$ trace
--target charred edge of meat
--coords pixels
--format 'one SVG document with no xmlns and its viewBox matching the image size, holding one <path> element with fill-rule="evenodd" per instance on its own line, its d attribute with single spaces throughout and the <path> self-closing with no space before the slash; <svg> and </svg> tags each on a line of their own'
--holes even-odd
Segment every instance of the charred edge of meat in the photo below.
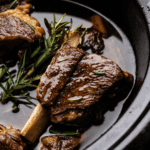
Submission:
<svg viewBox="0 0 150 150">
<path fill-rule="evenodd" d="M 56 150 L 74 150 L 78 145 L 79 147 L 80 141 L 80 135 L 71 136 L 55 135 L 53 136 L 44 137 L 41 139 L 41 143 L 44 145 L 41 147 L 41 150 L 53 150 L 51 149 Z"/>
<path fill-rule="evenodd" d="M 0 149 L 5 150 L 27 150 L 27 145 L 21 137 L 20 134 L 20 130 L 16 129 L 13 129 L 11 125 L 10 128 L 11 129 L 7 129 L 5 126 L 1 125 L 0 126 Z"/>
</svg>

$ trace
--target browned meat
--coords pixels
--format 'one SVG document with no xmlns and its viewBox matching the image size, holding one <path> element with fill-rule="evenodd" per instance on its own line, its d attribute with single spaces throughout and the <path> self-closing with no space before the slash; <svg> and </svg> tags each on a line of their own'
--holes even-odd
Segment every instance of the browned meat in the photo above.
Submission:
<svg viewBox="0 0 150 150">
<path fill-rule="evenodd" d="M 99 53 L 97 54 L 101 53 L 101 52 L 104 48 L 104 42 L 102 38 L 102 34 L 97 30 L 93 28 L 88 28 L 83 39 L 83 42 L 82 47 L 84 50 L 91 49 L 93 53 Z"/>
<path fill-rule="evenodd" d="M 43 28 L 41 27 L 40 26 L 39 22 L 34 18 L 29 16 L 29 15 L 24 13 L 20 10 L 16 8 L 17 9 L 8 10 L 4 12 L 0 13 L 0 52 L 0 56 L 4 55 L 10 52 L 10 50 L 23 49 L 27 47 L 28 45 L 28 43 L 33 43 L 41 38 L 42 38 L 43 34 L 45 34 L 45 32 Z M 27 22 L 33 26 L 36 32 L 32 31 L 34 30 L 25 22 Z"/>
<path fill-rule="evenodd" d="M 53 57 L 52 61 L 48 67 L 46 71 L 41 78 L 38 86 L 36 92 L 37 92 L 37 96 L 36 98 L 41 102 L 43 106 L 48 106 L 53 104 L 57 97 L 60 91 L 64 86 L 67 82 L 69 78 L 72 74 L 74 71 L 75 67 L 85 54 L 85 53 L 82 49 L 73 47 L 67 44 L 64 44 L 57 52 L 55 56 Z"/>
<path fill-rule="evenodd" d="M 94 54 L 87 54 L 79 64 L 76 70 L 71 78 L 69 82 L 59 96 L 56 104 L 52 106 L 51 113 L 51 121 L 55 123 L 63 123 L 61 122 L 72 124 L 81 124 L 86 123 L 93 118 L 97 118 L 101 117 L 101 113 L 103 109 L 107 107 L 107 105 L 119 99 L 119 100 L 127 96 L 128 93 L 131 89 L 133 82 L 133 76 L 127 72 L 123 72 L 119 66 L 112 61 L 100 55 Z M 96 113 L 99 112 L 99 114 Z"/>
<path fill-rule="evenodd" d="M 25 142 L 22 139 L 20 135 L 20 130 L 14 129 L 12 127 L 9 129 L 8 130 L 5 126 L 1 125 L 0 126 L 0 149 L 3 150 L 27 150 L 27 146 Z"/>
<path fill-rule="evenodd" d="M 8 10 L 10 5 L 13 4 L 11 3 L 15 1 L 13 0 L 0 0 L 0 12 L 3 12 Z M 14 9 L 15 8 L 22 5 L 26 5 L 26 6 L 30 7 L 31 10 L 32 6 L 31 3 L 30 5 L 31 0 L 17 0 L 17 1 L 13 6 L 12 8 Z M 25 7 L 24 9 L 26 9 Z M 29 11 L 28 12 L 29 14 Z"/>
<path fill-rule="evenodd" d="M 41 140 L 41 141 L 43 145 L 41 148 L 41 150 L 72 150 L 79 145 L 80 140 L 80 136 L 67 136 L 57 135 L 53 135 L 55 136 L 43 137 Z"/>
</svg>

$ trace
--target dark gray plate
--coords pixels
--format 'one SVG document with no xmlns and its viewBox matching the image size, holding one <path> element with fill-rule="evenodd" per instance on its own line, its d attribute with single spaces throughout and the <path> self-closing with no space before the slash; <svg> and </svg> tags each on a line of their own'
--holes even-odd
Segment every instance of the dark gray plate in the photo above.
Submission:
<svg viewBox="0 0 150 150">
<path fill-rule="evenodd" d="M 48 4 L 48 1 L 45 0 L 41 1 L 37 1 L 33 2 L 35 9 L 32 15 L 38 19 L 43 27 L 45 28 L 43 19 L 46 18 L 50 21 L 52 21 L 52 14 L 56 12 L 56 19 L 58 19 L 63 13 L 67 13 L 65 20 L 66 21 L 73 19 L 73 28 L 82 23 L 84 27 L 90 27 L 91 25 L 89 18 L 94 15 L 99 15 L 106 21 L 109 26 L 112 26 L 113 31 L 107 39 L 104 39 L 105 47 L 103 55 L 111 59 L 118 64 L 125 71 L 127 71 L 134 75 L 135 83 L 133 89 L 127 98 L 119 103 L 115 108 L 114 111 L 110 111 L 106 112 L 104 121 L 102 125 L 96 126 L 91 126 L 82 136 L 82 141 L 79 149 L 98 150 L 113 149 L 135 128 L 144 112 L 145 112 L 149 102 L 149 95 L 148 93 L 150 80 L 147 75 L 149 72 L 148 68 L 149 62 L 149 39 L 147 23 L 139 5 L 136 1 L 127 1 L 125 0 L 121 1 L 117 0 L 112 2 L 108 1 L 104 1 L 100 2 L 93 0 L 92 3 L 87 1 L 76 1 L 63 0 L 65 1 L 56 0 Z M 1 123 L 7 126 L 11 124 L 16 128 L 22 129 L 27 120 L 35 107 L 29 108 L 23 105 L 20 105 L 20 111 L 17 113 L 12 113 L 11 108 L 13 103 L 9 102 L 8 104 L 4 105 L 0 105 L 0 117 Z M 36 95 L 35 91 L 31 91 L 31 95 L 35 97 Z M 41 136 L 50 135 L 50 133 L 46 132 Z M 17 65 L 15 67 L 10 69 L 17 69 Z M 39 145 L 34 149 L 38 149 Z M 118 150 L 122 149 L 122 147 L 118 149 Z M 35 100 L 35 104 L 37 103 Z"/>
</svg>

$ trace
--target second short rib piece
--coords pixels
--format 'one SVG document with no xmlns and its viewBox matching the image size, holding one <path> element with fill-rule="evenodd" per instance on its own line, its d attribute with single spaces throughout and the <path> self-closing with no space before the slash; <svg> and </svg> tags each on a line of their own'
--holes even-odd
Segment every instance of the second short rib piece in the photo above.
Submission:
<svg viewBox="0 0 150 150">
<path fill-rule="evenodd" d="M 72 76 L 73 73 L 75 68 L 78 63 L 82 58 L 85 54 L 85 53 L 82 49 L 70 46 L 69 44 L 64 44 L 57 52 L 53 58 L 52 61 L 48 67 L 46 71 L 42 76 L 39 84 L 36 91 L 37 92 L 37 96 L 36 98 L 40 101 L 42 105 L 47 107 L 53 104 L 60 92 L 64 86 L 67 82 L 70 76 Z"/>
<path fill-rule="evenodd" d="M 37 41 L 42 38 L 45 33 L 44 29 L 41 27 L 39 22 L 33 17 L 32 17 L 20 10 L 20 8 L 16 9 L 7 10 L 7 11 L 0 13 L 0 56 L 5 56 L 3 55 L 10 54 L 13 50 L 14 52 L 19 49 L 20 50 L 27 48 L 29 43 L 33 43 Z M 29 23 L 35 30 L 35 31 L 28 25 Z"/>
<path fill-rule="evenodd" d="M 101 115 L 102 110 L 106 108 L 108 104 L 112 103 L 117 100 L 121 100 L 121 99 L 125 98 L 131 89 L 133 82 L 133 76 L 127 72 L 123 72 L 119 66 L 111 60 L 100 55 L 94 54 L 87 54 L 79 64 L 69 82 L 58 98 L 57 104 L 53 106 L 51 110 L 51 121 L 55 123 L 59 123 L 76 124 L 78 125 L 87 123 L 90 119 L 101 119 Z"/>
</svg>

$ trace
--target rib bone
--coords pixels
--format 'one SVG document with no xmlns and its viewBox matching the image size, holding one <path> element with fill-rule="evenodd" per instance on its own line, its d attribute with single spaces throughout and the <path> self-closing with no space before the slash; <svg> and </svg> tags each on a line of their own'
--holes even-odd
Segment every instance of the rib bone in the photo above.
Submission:
<svg viewBox="0 0 150 150">
<path fill-rule="evenodd" d="M 41 104 L 39 103 L 38 103 L 30 117 L 27 122 L 23 128 L 21 132 L 21 135 L 25 137 L 29 142 L 34 143 L 36 141 L 43 131 L 47 126 L 49 122 L 50 118 L 49 117 L 50 115 L 48 109 L 43 108 Z M 68 44 L 73 47 L 77 47 L 79 42 L 79 34 L 75 33 L 74 33 L 70 36 Z"/>
<path fill-rule="evenodd" d="M 25 137 L 29 142 L 34 143 L 41 134 L 48 124 L 49 122 L 49 114 L 48 110 L 43 108 L 40 103 L 38 103 L 30 117 L 24 127 L 21 132 L 21 135 Z"/>
</svg>

